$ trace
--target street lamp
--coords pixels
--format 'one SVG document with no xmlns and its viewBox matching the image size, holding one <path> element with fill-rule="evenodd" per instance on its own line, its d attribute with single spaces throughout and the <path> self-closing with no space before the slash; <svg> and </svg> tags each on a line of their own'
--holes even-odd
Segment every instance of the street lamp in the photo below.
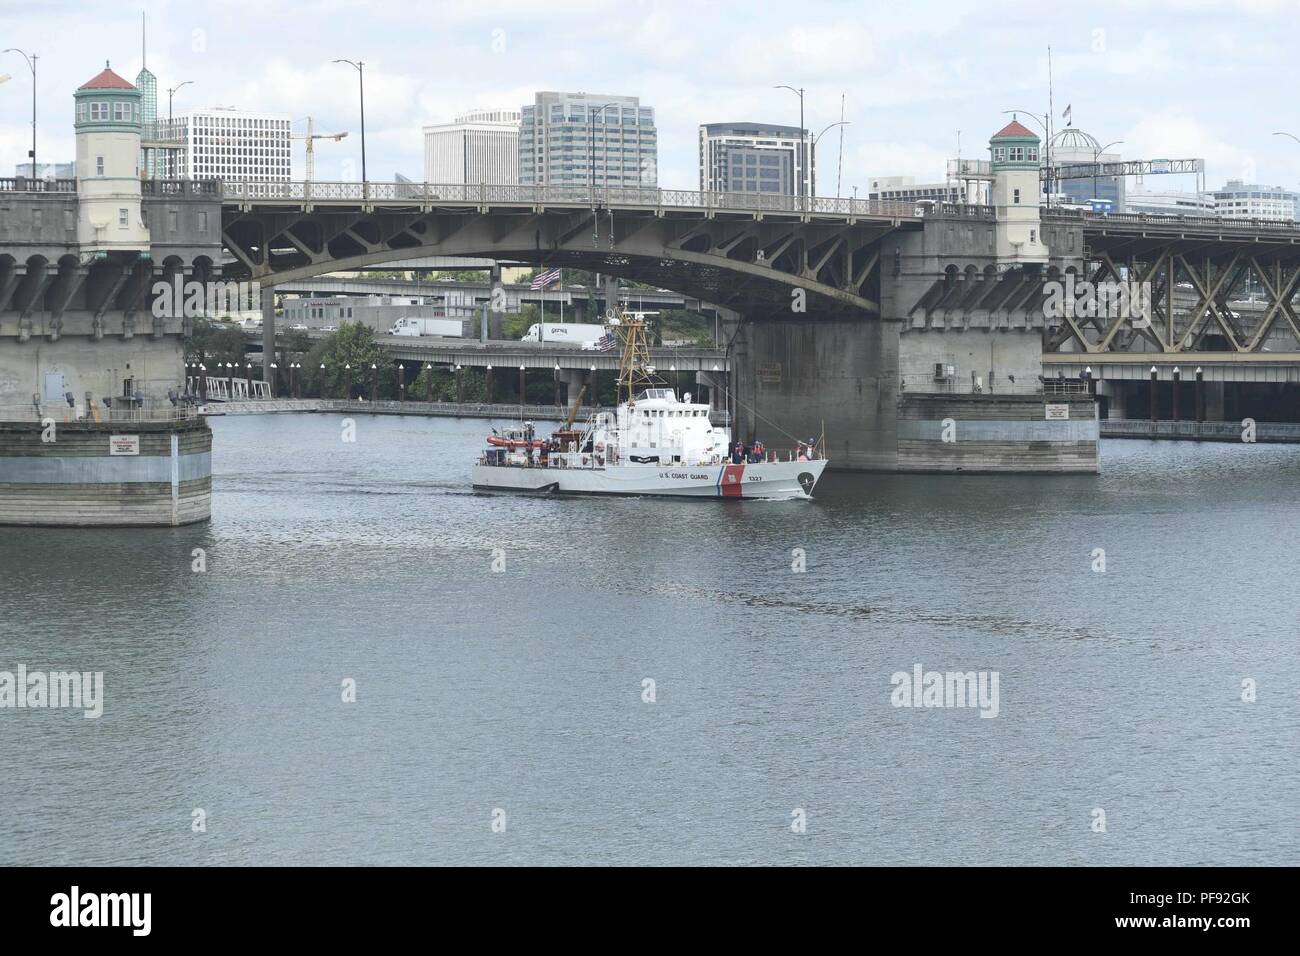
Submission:
<svg viewBox="0 0 1300 956">
<path fill-rule="evenodd" d="M 192 85 L 194 81 L 184 81 L 176 86 L 168 89 L 168 121 L 167 138 L 171 141 L 174 137 L 173 104 L 174 94 L 185 86 Z M 179 156 L 171 149 L 164 149 L 164 155 L 168 168 L 168 172 L 175 176 L 179 177 Z M 171 169 L 174 163 L 177 169 Z"/>
<path fill-rule="evenodd" d="M 1094 200 L 1098 199 L 1098 176 L 1099 156 L 1112 146 L 1123 144 L 1125 141 L 1114 141 L 1094 150 L 1094 165 L 1093 163 L 1094 173 L 1093 177 L 1094 183 Z"/>
<path fill-rule="evenodd" d="M 594 109 L 589 108 L 589 140 L 588 138 L 591 195 L 594 203 L 595 189 L 595 145 L 594 141 L 595 125 L 595 118 L 598 113 L 602 119 L 602 126 L 606 125 L 604 121 L 604 111 L 611 106 L 619 106 L 619 102 L 611 102 Z M 608 187 L 608 130 L 604 128 L 604 183 L 607 190 Z"/>
<path fill-rule="evenodd" d="M 1035 120 L 1043 128 L 1045 137 L 1043 155 L 1046 165 L 1047 206 L 1050 208 L 1052 204 L 1052 183 L 1053 173 L 1051 157 L 1050 114 L 1044 114 L 1040 115 L 1028 110 L 1008 110 L 1000 111 L 1005 114 L 1009 113 L 1015 115 L 1023 113 Z"/>
<path fill-rule="evenodd" d="M 32 76 L 32 147 L 29 154 L 32 165 L 32 180 L 38 179 L 37 168 L 36 138 L 37 128 L 37 54 L 30 55 L 17 48 L 8 48 L 2 52 L 9 53 L 17 53 L 23 57 L 30 69 Z"/>
<path fill-rule="evenodd" d="M 365 135 L 364 90 L 364 61 L 355 62 L 347 59 L 335 59 L 333 63 L 345 63 L 356 69 L 359 75 L 360 99 L 361 140 L 362 162 L 362 170 L 363 192 L 367 181 L 366 162 Z"/>
<path fill-rule="evenodd" d="M 778 85 L 773 88 L 789 90 L 797 95 L 800 102 L 800 143 L 801 155 L 799 159 L 801 178 L 797 191 L 800 196 L 806 195 L 807 177 L 807 151 L 806 130 L 804 126 L 804 99 L 805 91 L 802 87 L 797 89 L 787 85 Z"/>
<path fill-rule="evenodd" d="M 173 118 L 173 102 L 174 94 L 187 85 L 192 85 L 194 81 L 184 81 L 176 86 L 168 89 L 168 119 L 170 128 Z"/>
<path fill-rule="evenodd" d="M 829 125 L 819 132 L 816 136 L 812 138 L 811 151 L 812 155 L 815 156 L 816 146 L 822 136 L 828 131 L 833 128 L 849 125 L 850 121 L 839 121 Z M 810 156 L 810 166 L 812 164 Z"/>
</svg>

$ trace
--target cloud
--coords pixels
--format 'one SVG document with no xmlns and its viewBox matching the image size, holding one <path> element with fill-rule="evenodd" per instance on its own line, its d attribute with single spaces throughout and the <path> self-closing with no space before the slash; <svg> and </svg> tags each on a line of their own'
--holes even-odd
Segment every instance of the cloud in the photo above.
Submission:
<svg viewBox="0 0 1300 956">
<path fill-rule="evenodd" d="M 176 108 L 220 104 L 314 117 L 321 129 L 352 133 L 342 144 L 321 144 L 318 162 L 360 161 L 356 74 L 329 61 L 340 56 L 366 61 L 367 165 L 386 176 L 397 170 L 418 178 L 423 168 L 423 127 L 476 107 L 520 107 L 538 90 L 579 90 L 634 95 L 657 110 L 661 185 L 690 189 L 697 185 L 697 126 L 705 122 L 747 120 L 796 124 L 799 102 L 776 84 L 805 88 L 806 123 L 814 132 L 837 120 L 845 94 L 844 183 L 863 185 L 872 174 L 910 174 L 925 182 L 940 178 L 961 129 L 964 155 L 980 155 L 1009 108 L 1048 110 L 1046 46 L 1052 45 L 1056 111 L 1073 102 L 1077 123 L 1104 141 L 1123 138 L 1125 156 L 1205 155 L 1212 186 L 1253 160 L 1260 179 L 1295 183 L 1299 146 L 1269 135 L 1280 124 L 1277 96 L 1300 85 L 1300 69 L 1288 46 L 1300 0 L 1101 0 L 1085 8 L 1046 7 L 1030 0 L 1004 0 L 994 16 L 953 0 L 891 4 L 804 0 L 795 7 L 733 2 L 704 4 L 688 0 L 495 0 L 420 2 L 405 0 L 227 0 L 218 5 L 142 0 L 149 12 L 149 63 L 162 91 L 187 79 Z M 108 0 L 0 2 L 0 45 L 36 49 L 41 58 L 41 158 L 72 159 L 71 91 L 110 60 L 130 79 L 139 67 L 138 15 Z M 0 70 L 15 76 L 0 88 L 0 175 L 24 159 L 29 87 L 20 58 L 0 58 Z M 823 139 L 823 155 L 836 150 L 838 133 Z"/>
</svg>

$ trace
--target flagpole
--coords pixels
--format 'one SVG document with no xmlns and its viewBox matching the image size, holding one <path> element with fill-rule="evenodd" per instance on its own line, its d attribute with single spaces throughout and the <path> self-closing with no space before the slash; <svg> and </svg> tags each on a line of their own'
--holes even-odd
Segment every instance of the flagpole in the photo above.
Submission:
<svg viewBox="0 0 1300 956">
<path fill-rule="evenodd" d="M 1047 138 L 1046 149 L 1048 169 L 1047 184 L 1048 189 L 1047 206 L 1050 210 L 1052 203 L 1053 176 L 1054 172 L 1052 168 L 1052 131 L 1054 116 L 1054 96 L 1052 76 L 1052 61 L 1050 43 L 1047 48 L 1047 57 L 1049 88 L 1049 111 L 1046 132 Z"/>
</svg>

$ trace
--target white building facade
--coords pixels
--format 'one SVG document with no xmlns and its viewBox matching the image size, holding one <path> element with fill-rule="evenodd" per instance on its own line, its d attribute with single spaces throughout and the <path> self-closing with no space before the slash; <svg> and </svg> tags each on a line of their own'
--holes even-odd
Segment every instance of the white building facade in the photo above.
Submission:
<svg viewBox="0 0 1300 956">
<path fill-rule="evenodd" d="M 1212 194 L 1200 193 L 1191 191 L 1168 190 L 1164 191 L 1135 189 L 1126 193 L 1124 211 L 1128 213 L 1151 215 L 1192 216 L 1216 216 L 1215 201 Z"/>
<path fill-rule="evenodd" d="M 576 93 L 538 92 L 533 104 L 522 107 L 519 143 L 519 183 L 529 185 L 586 185 L 591 182 L 597 187 L 653 187 L 657 185 L 657 133 L 653 108 L 642 106 L 637 97 Z"/>
<path fill-rule="evenodd" d="M 1222 218 L 1282 221 L 1294 221 L 1296 217 L 1298 194 L 1279 186 L 1265 186 L 1235 181 L 1229 181 L 1220 189 L 1213 193 L 1215 215 Z"/>
<path fill-rule="evenodd" d="M 163 138 L 179 142 L 183 148 L 164 151 L 164 178 L 216 179 L 236 181 L 289 182 L 292 177 L 291 138 L 290 118 L 286 114 L 242 111 L 231 108 L 210 108 L 179 114 L 172 121 L 162 120 Z"/>
<path fill-rule="evenodd" d="M 476 110 L 456 117 L 451 123 L 425 126 L 425 182 L 441 184 L 518 184 L 520 110 Z"/>
</svg>

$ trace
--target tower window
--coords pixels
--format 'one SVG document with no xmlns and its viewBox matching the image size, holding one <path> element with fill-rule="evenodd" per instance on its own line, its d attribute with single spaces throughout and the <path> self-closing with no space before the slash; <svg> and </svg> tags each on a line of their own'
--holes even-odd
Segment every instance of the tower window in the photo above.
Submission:
<svg viewBox="0 0 1300 956">
<path fill-rule="evenodd" d="M 1020 189 L 1013 189 L 1013 204 L 1020 204 Z"/>
<path fill-rule="evenodd" d="M 95 162 L 96 176 L 101 177 L 105 175 L 105 162 L 103 156 L 97 156 Z"/>
<path fill-rule="evenodd" d="M 126 228 L 128 224 L 128 210 L 125 208 L 119 208 L 119 213 L 118 217 L 119 227 Z"/>
</svg>

